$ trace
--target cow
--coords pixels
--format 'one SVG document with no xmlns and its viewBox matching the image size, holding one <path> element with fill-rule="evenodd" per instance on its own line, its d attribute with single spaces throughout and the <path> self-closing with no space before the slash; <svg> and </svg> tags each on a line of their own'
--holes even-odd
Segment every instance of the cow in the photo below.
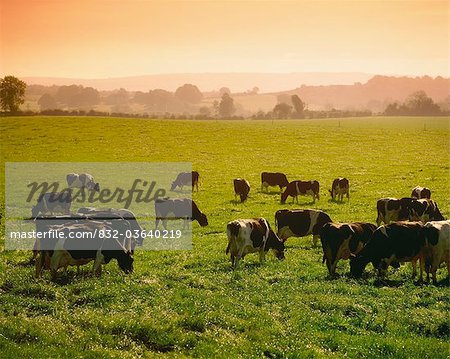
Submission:
<svg viewBox="0 0 450 359">
<path fill-rule="evenodd" d="M 285 174 L 284 173 L 280 173 L 262 172 L 261 175 L 261 192 L 263 192 L 265 188 L 267 192 L 268 191 L 268 187 L 278 186 L 280 188 L 280 192 L 281 192 L 283 188 L 287 187 L 289 183 Z"/>
<path fill-rule="evenodd" d="M 182 198 L 171 199 L 167 198 L 159 199 L 155 200 L 155 214 L 156 218 L 155 225 L 156 230 L 160 221 L 162 221 L 163 228 L 167 229 L 167 219 L 184 219 L 184 224 L 183 228 L 185 227 L 188 221 L 193 221 L 195 220 L 203 227 L 207 226 L 208 224 L 207 216 L 201 212 L 194 201 L 190 199 Z"/>
<path fill-rule="evenodd" d="M 364 270 L 369 262 L 373 263 L 374 268 L 378 270 L 378 276 L 381 277 L 385 276 L 387 267 L 395 262 L 410 262 L 415 263 L 418 259 L 420 262 L 420 280 L 423 281 L 423 270 L 424 264 L 423 250 L 426 243 L 422 222 L 395 222 L 377 228 L 368 242 L 358 254 L 350 259 L 350 269 L 351 275 L 357 278 L 361 277 Z M 415 269 L 413 266 L 413 277 L 415 277 Z"/>
<path fill-rule="evenodd" d="M 349 201 L 349 183 L 348 179 L 340 177 L 335 179 L 334 180 L 332 184 L 331 190 L 329 190 L 331 197 L 333 201 L 337 198 L 341 203 L 343 201 L 343 197 L 345 194 L 347 198 Z"/>
<path fill-rule="evenodd" d="M 191 185 L 192 187 L 192 191 L 194 191 L 194 186 L 196 189 L 198 193 L 199 174 L 196 170 L 191 172 L 182 172 L 177 175 L 176 179 L 172 183 L 171 187 L 171 191 L 173 191 L 178 187 L 182 190 L 185 185 Z"/>
<path fill-rule="evenodd" d="M 425 198 L 430 199 L 431 197 L 431 191 L 429 188 L 425 187 L 416 186 L 412 191 L 411 196 L 413 198 L 420 199 Z"/>
<path fill-rule="evenodd" d="M 77 188 L 84 189 L 84 188 L 98 192 L 100 191 L 100 187 L 99 183 L 95 181 L 92 175 L 85 173 L 80 174 L 72 173 L 71 173 L 66 176 L 66 180 L 69 188 Z"/>
<path fill-rule="evenodd" d="M 438 221 L 445 220 L 440 211 L 437 204 L 434 200 L 423 198 L 425 199 L 416 199 L 412 201 L 409 207 L 409 219 L 413 221 L 421 221 L 425 223 L 429 221 Z"/>
<path fill-rule="evenodd" d="M 429 281 L 429 274 L 431 269 L 433 283 L 437 285 L 436 272 L 441 263 L 446 262 L 447 266 L 447 276 L 450 277 L 450 220 L 445 220 L 443 221 L 432 221 L 425 224 L 424 227 L 425 237 L 427 241 L 426 261 L 427 281 Z"/>
<path fill-rule="evenodd" d="M 298 204 L 298 195 L 311 195 L 313 199 L 313 202 L 315 202 L 316 198 L 319 199 L 319 182 L 315 180 L 311 181 L 293 181 L 289 183 L 285 191 L 281 195 L 281 204 L 285 203 L 288 196 L 293 197 L 293 203 L 295 199 Z"/>
<path fill-rule="evenodd" d="M 37 217 L 40 213 L 44 215 L 48 213 L 52 214 L 57 213 L 70 214 L 70 210 L 72 201 L 72 189 L 66 189 L 61 192 L 51 192 L 42 194 L 38 197 L 37 204 L 32 207 L 32 213 L 31 215 L 33 219 Z"/>
<path fill-rule="evenodd" d="M 91 221 L 81 223 L 68 223 L 50 226 L 50 230 L 64 233 L 62 237 L 44 239 L 45 243 L 41 243 L 41 254 L 39 259 L 36 263 L 36 278 L 40 276 L 45 265 L 45 261 L 49 259 L 52 278 L 55 279 L 59 268 L 67 269 L 68 266 L 81 266 L 94 260 L 93 273 L 97 275 L 101 274 L 101 265 L 109 263 L 112 259 L 116 259 L 120 268 L 127 274 L 133 272 L 133 258 L 130 252 L 123 247 L 119 240 L 111 236 L 102 235 L 112 230 L 112 226 L 104 222 Z"/>
<path fill-rule="evenodd" d="M 319 232 L 324 256 L 330 277 L 334 277 L 336 273 L 336 268 L 337 264 L 340 259 L 349 259 L 351 255 L 356 255 L 364 246 L 369 240 L 377 227 L 373 224 L 364 222 L 344 223 L 336 223 L 328 222 L 323 225 Z"/>
<path fill-rule="evenodd" d="M 288 238 L 293 236 L 298 237 L 306 236 L 312 234 L 313 236 L 313 245 L 316 246 L 318 238 L 320 238 L 319 230 L 324 224 L 332 221 L 329 215 L 323 211 L 310 209 L 302 210 L 289 210 L 286 209 L 282 210 L 278 210 L 275 214 L 275 221 L 277 230 L 277 234 L 284 243 Z"/>
<path fill-rule="evenodd" d="M 227 229 L 228 245 L 226 249 L 226 254 L 230 253 L 232 268 L 235 269 L 238 267 L 239 260 L 244 258 L 249 253 L 259 252 L 260 263 L 264 262 L 266 253 L 270 249 L 272 249 L 276 257 L 281 260 L 284 259 L 284 244 L 272 230 L 267 220 L 263 218 L 257 218 L 253 219 L 240 219 L 232 221 L 227 224 Z"/>
<path fill-rule="evenodd" d="M 142 227 L 139 224 L 133 212 L 126 209 L 116 209 L 112 208 L 102 209 L 98 209 L 91 207 L 83 207 L 78 209 L 77 213 L 82 215 L 89 219 L 93 219 L 100 222 L 102 220 L 111 222 L 111 226 L 118 231 L 121 229 L 122 221 L 126 221 L 128 223 L 130 231 L 128 236 L 123 240 L 123 246 L 133 254 L 136 246 L 142 246 L 145 238 Z"/>
<path fill-rule="evenodd" d="M 238 196 L 240 197 L 241 202 L 243 202 L 247 199 L 250 188 L 249 182 L 244 179 L 238 178 L 233 180 L 234 185 L 235 199 L 237 195 Z"/>
<path fill-rule="evenodd" d="M 405 221 L 409 219 L 409 212 L 411 204 L 414 199 L 409 197 L 405 197 L 400 199 L 392 198 L 382 198 L 377 201 L 377 217 L 376 222 L 379 227 L 383 221 L 384 224 L 388 224 L 393 221 Z"/>
</svg>

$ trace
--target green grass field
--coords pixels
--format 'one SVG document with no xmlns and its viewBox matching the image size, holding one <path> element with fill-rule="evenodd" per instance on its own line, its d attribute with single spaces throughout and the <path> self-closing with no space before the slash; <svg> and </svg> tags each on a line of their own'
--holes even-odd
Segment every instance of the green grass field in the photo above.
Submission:
<svg viewBox="0 0 450 359">
<path fill-rule="evenodd" d="M 450 217 L 449 186 L 449 121 L 444 118 L 371 118 L 292 121 L 177 121 L 63 117 L 0 118 L 2 170 L 1 175 L 2 215 L 4 211 L 4 163 L 14 161 L 119 162 L 189 161 L 201 176 L 200 191 L 192 196 L 207 217 L 210 225 L 203 228 L 193 222 L 193 251 L 136 252 L 133 275 L 123 275 L 114 261 L 106 266 L 101 278 L 93 278 L 88 273 L 92 265 L 86 265 L 83 278 L 72 268 L 67 276 L 56 282 L 50 281 L 48 272 L 40 280 L 33 279 L 34 268 L 27 264 L 30 252 L 0 251 L 0 357 L 112 357 L 123 358 L 167 356 L 222 357 L 285 357 L 450 358 L 450 293 L 444 267 L 437 272 L 440 285 L 414 285 L 410 265 L 404 265 L 396 272 L 389 272 L 389 282 L 379 283 L 368 268 L 369 275 L 359 282 L 348 277 L 349 265 L 344 261 L 338 265 L 339 279 L 328 280 L 320 248 L 314 248 L 310 237 L 287 240 L 286 260 L 280 262 L 269 253 L 266 263 L 260 266 L 257 255 L 248 255 L 235 272 L 231 271 L 229 258 L 225 256 L 227 222 L 233 219 L 263 216 L 274 226 L 274 212 L 282 208 L 317 208 L 325 211 L 336 221 L 375 221 L 375 201 L 384 196 L 407 197 L 415 185 L 429 186 L 444 216 Z M 318 180 L 321 185 L 321 198 L 313 205 L 307 197 L 300 198 L 300 203 L 281 205 L 276 188 L 270 194 L 260 193 L 260 175 L 262 171 L 284 171 L 289 179 Z M 327 191 L 333 178 L 345 175 L 350 181 L 351 199 L 341 204 L 331 202 Z M 252 187 L 248 201 L 242 205 L 234 203 L 232 178 L 245 177 Z M 3 225 L 0 249 L 4 248 L 4 230 Z"/>
</svg>

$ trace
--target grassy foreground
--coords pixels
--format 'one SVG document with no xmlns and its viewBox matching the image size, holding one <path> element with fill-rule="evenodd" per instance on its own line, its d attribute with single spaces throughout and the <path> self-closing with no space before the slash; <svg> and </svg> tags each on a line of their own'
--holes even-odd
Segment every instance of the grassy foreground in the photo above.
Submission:
<svg viewBox="0 0 450 359">
<path fill-rule="evenodd" d="M 135 274 L 123 275 L 114 262 L 106 266 L 101 278 L 90 278 L 87 266 L 83 277 L 76 276 L 74 268 L 58 282 L 49 281 L 48 273 L 40 280 L 33 279 L 33 267 L 27 265 L 30 253 L 4 251 L 4 228 L 0 244 L 0 357 L 152 357 L 160 355 L 208 357 L 287 357 L 448 358 L 450 333 L 450 293 L 444 267 L 438 271 L 439 286 L 413 284 L 410 265 L 403 265 L 398 272 L 389 274 L 389 283 L 378 283 L 372 274 L 359 281 L 348 278 L 348 262 L 338 264 L 339 279 L 328 280 L 326 267 L 321 264 L 321 249 L 312 247 L 311 238 L 290 238 L 287 243 L 286 260 L 280 263 L 270 253 L 265 264 L 259 265 L 257 255 L 247 256 L 234 273 L 224 252 L 227 243 L 225 225 L 231 219 L 264 216 L 274 226 L 274 212 L 281 208 L 317 208 L 326 211 L 336 221 L 375 221 L 377 198 L 409 196 L 414 185 L 430 187 L 445 217 L 450 217 L 449 189 L 449 121 L 443 118 L 381 118 L 302 121 L 171 121 L 98 118 L 32 117 L 27 118 L 0 118 L 1 148 L 1 209 L 4 214 L 4 163 L 10 161 L 118 162 L 123 161 L 189 161 L 201 175 L 201 190 L 192 196 L 211 224 L 203 229 L 193 223 L 193 251 L 137 252 L 135 259 Z M 321 199 L 314 204 L 306 197 L 297 204 L 280 205 L 278 192 L 259 193 L 261 171 L 283 171 L 291 179 L 317 179 L 321 185 Z M 344 175 L 350 180 L 351 199 L 341 204 L 331 202 L 327 192 L 332 179 Z M 252 187 L 249 200 L 244 204 L 235 204 L 231 180 L 237 176 L 248 179 Z"/>
</svg>

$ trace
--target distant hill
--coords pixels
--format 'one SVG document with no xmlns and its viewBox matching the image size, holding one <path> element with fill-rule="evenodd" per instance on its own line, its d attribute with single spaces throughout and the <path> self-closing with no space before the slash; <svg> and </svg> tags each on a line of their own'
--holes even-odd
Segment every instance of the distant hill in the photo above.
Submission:
<svg viewBox="0 0 450 359">
<path fill-rule="evenodd" d="M 290 95 L 296 94 L 305 102 L 314 108 L 327 109 L 335 108 L 340 109 L 369 109 L 373 111 L 383 111 L 386 107 L 388 103 L 395 101 L 404 101 L 404 99 L 414 92 L 422 90 L 436 102 L 439 103 L 445 101 L 450 95 L 450 79 L 441 77 L 432 78 L 428 76 L 418 77 L 393 77 L 376 75 L 364 83 L 356 83 L 352 85 L 342 85 L 312 86 L 304 85 L 293 90 L 274 93 L 275 96 Z"/>
<path fill-rule="evenodd" d="M 101 91 L 123 88 L 129 91 L 147 91 L 151 89 L 163 89 L 169 91 L 174 91 L 180 86 L 186 83 L 194 84 L 203 92 L 218 90 L 222 87 L 228 87 L 233 92 L 243 92 L 258 86 L 260 92 L 275 92 L 306 85 L 352 84 L 356 82 L 365 82 L 373 76 L 373 74 L 354 72 L 338 72 L 334 73 L 316 72 L 296 73 L 196 73 L 162 74 L 129 77 L 98 79 L 87 79 L 40 77 L 26 77 L 20 78 L 29 85 L 36 84 L 48 86 L 55 85 L 59 86 L 74 84 L 93 87 Z"/>
</svg>

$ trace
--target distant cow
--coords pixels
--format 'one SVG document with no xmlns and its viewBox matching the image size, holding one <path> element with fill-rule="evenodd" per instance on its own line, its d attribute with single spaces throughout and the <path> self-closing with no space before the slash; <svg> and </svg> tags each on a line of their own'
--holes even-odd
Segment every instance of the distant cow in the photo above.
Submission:
<svg viewBox="0 0 450 359">
<path fill-rule="evenodd" d="M 409 219 L 409 213 L 411 204 L 414 199 L 412 198 L 405 197 L 400 199 L 392 198 L 382 198 L 377 201 L 377 217 L 376 222 L 379 227 L 383 223 L 388 224 L 393 221 L 404 221 Z"/>
<path fill-rule="evenodd" d="M 420 259 L 420 279 L 423 280 L 423 251 L 425 244 L 425 237 L 423 229 L 423 224 L 419 222 L 395 222 L 387 225 L 378 227 L 365 247 L 353 258 L 350 261 L 351 274 L 355 277 L 361 277 L 366 265 L 371 261 L 379 276 L 384 276 L 386 272 L 387 267 L 394 262 L 415 262 Z"/>
<path fill-rule="evenodd" d="M 418 199 L 412 201 L 409 210 L 409 216 L 410 220 L 417 221 L 419 220 L 425 223 L 429 221 L 440 221 L 446 219 L 442 215 L 439 209 L 437 204 L 434 200 L 428 199 Z"/>
<path fill-rule="evenodd" d="M 432 275 L 433 283 L 437 284 L 436 271 L 441 263 L 446 262 L 447 268 L 447 276 L 450 276 L 450 221 L 433 221 L 429 222 L 424 225 L 425 236 L 427 241 L 427 256 L 426 260 L 427 280 L 429 279 L 430 266 Z"/>
<path fill-rule="evenodd" d="M 425 187 L 416 186 L 412 191 L 411 196 L 413 198 L 420 199 L 425 198 L 430 199 L 431 197 L 431 191 L 429 188 Z"/>
<path fill-rule="evenodd" d="M 288 196 L 293 197 L 293 202 L 295 197 L 295 199 L 298 204 L 298 195 L 311 195 L 315 203 L 316 198 L 319 199 L 319 182 L 315 180 L 311 181 L 293 181 L 289 183 L 285 191 L 281 196 L 281 203 L 284 204 Z"/>
<path fill-rule="evenodd" d="M 184 219 L 184 226 L 186 226 L 187 221 L 193 221 L 195 220 L 203 227 L 208 225 L 208 221 L 206 215 L 200 211 L 195 202 L 191 199 L 179 198 L 173 199 L 166 198 L 162 199 L 157 199 L 155 202 L 155 214 L 156 218 L 155 225 L 156 230 L 160 221 L 162 221 L 163 228 L 167 229 L 167 220 L 172 219 Z"/>
<path fill-rule="evenodd" d="M 337 197 L 339 201 L 343 202 L 343 197 L 345 194 L 348 200 L 349 198 L 349 183 L 348 179 L 339 177 L 341 178 L 337 178 L 333 181 L 331 190 L 329 190 L 332 200 L 334 201 Z"/>
<path fill-rule="evenodd" d="M 340 259 L 349 259 L 351 255 L 356 255 L 364 246 L 369 240 L 377 227 L 373 224 L 364 222 L 344 223 L 335 223 L 329 222 L 324 224 L 322 228 L 319 231 L 324 257 L 329 273 L 331 277 L 335 276 L 336 266 Z"/>
<path fill-rule="evenodd" d="M 52 192 L 41 194 L 38 199 L 36 205 L 32 207 L 32 218 L 36 218 L 40 214 L 44 215 L 48 213 L 52 214 L 57 213 L 69 214 L 71 206 L 72 200 L 72 189 L 67 189 L 61 192 Z"/>
<path fill-rule="evenodd" d="M 317 243 L 317 241 L 320 236 L 319 232 L 324 224 L 332 221 L 329 215 L 323 211 L 310 209 L 302 210 L 289 210 L 286 209 L 282 210 L 278 210 L 275 215 L 275 221 L 277 229 L 277 234 L 284 243 L 287 238 L 294 236 L 297 237 L 303 237 L 312 234 L 313 236 L 313 241 L 314 247 Z"/>
<path fill-rule="evenodd" d="M 45 265 L 45 261 L 49 259 L 52 278 L 56 277 L 59 268 L 66 268 L 74 265 L 79 266 L 94 261 L 93 273 L 101 275 L 101 265 L 109 263 L 112 259 L 116 259 L 120 268 L 126 273 L 133 272 L 133 258 L 130 252 L 125 249 L 118 239 L 102 235 L 108 231 L 112 231 L 112 227 L 103 222 L 90 221 L 81 223 L 69 223 L 51 226 L 50 229 L 56 231 L 64 233 L 64 238 L 50 239 L 42 239 L 48 243 L 41 243 L 42 248 L 40 257 L 36 264 L 36 277 L 40 276 Z M 68 235 L 72 232 L 72 236 Z"/>
<path fill-rule="evenodd" d="M 238 267 L 239 260 L 244 258 L 246 254 L 250 253 L 259 252 L 260 262 L 264 262 L 266 252 L 270 249 L 272 249 L 279 260 L 284 259 L 284 244 L 273 231 L 265 218 L 258 218 L 256 219 L 240 219 L 229 222 L 227 226 L 228 245 L 226 250 L 226 254 L 230 253 L 233 270 Z"/>
<path fill-rule="evenodd" d="M 268 187 L 278 186 L 280 188 L 280 192 L 281 192 L 283 188 L 288 186 L 289 183 L 285 174 L 284 173 L 280 173 L 262 172 L 261 175 L 261 190 L 262 192 L 265 188 L 267 192 L 268 191 Z"/>
<path fill-rule="evenodd" d="M 99 193 L 100 189 L 99 183 L 95 182 L 93 176 L 89 174 L 86 173 L 80 174 L 71 173 L 66 176 L 67 183 L 69 188 L 86 188 L 89 190 L 93 190 Z"/>
<path fill-rule="evenodd" d="M 182 172 L 178 174 L 174 182 L 172 182 L 171 189 L 171 191 L 174 191 L 178 186 L 181 190 L 184 186 L 188 185 L 192 185 L 192 191 L 193 191 L 195 187 L 198 193 L 199 172 L 195 171 L 191 171 L 193 172 Z"/>
<path fill-rule="evenodd" d="M 234 182 L 234 187 L 235 197 L 239 195 L 241 200 L 241 202 L 243 202 L 247 199 L 250 188 L 249 182 L 245 179 L 237 178 L 238 179 L 234 179 L 233 184 Z"/>
</svg>

